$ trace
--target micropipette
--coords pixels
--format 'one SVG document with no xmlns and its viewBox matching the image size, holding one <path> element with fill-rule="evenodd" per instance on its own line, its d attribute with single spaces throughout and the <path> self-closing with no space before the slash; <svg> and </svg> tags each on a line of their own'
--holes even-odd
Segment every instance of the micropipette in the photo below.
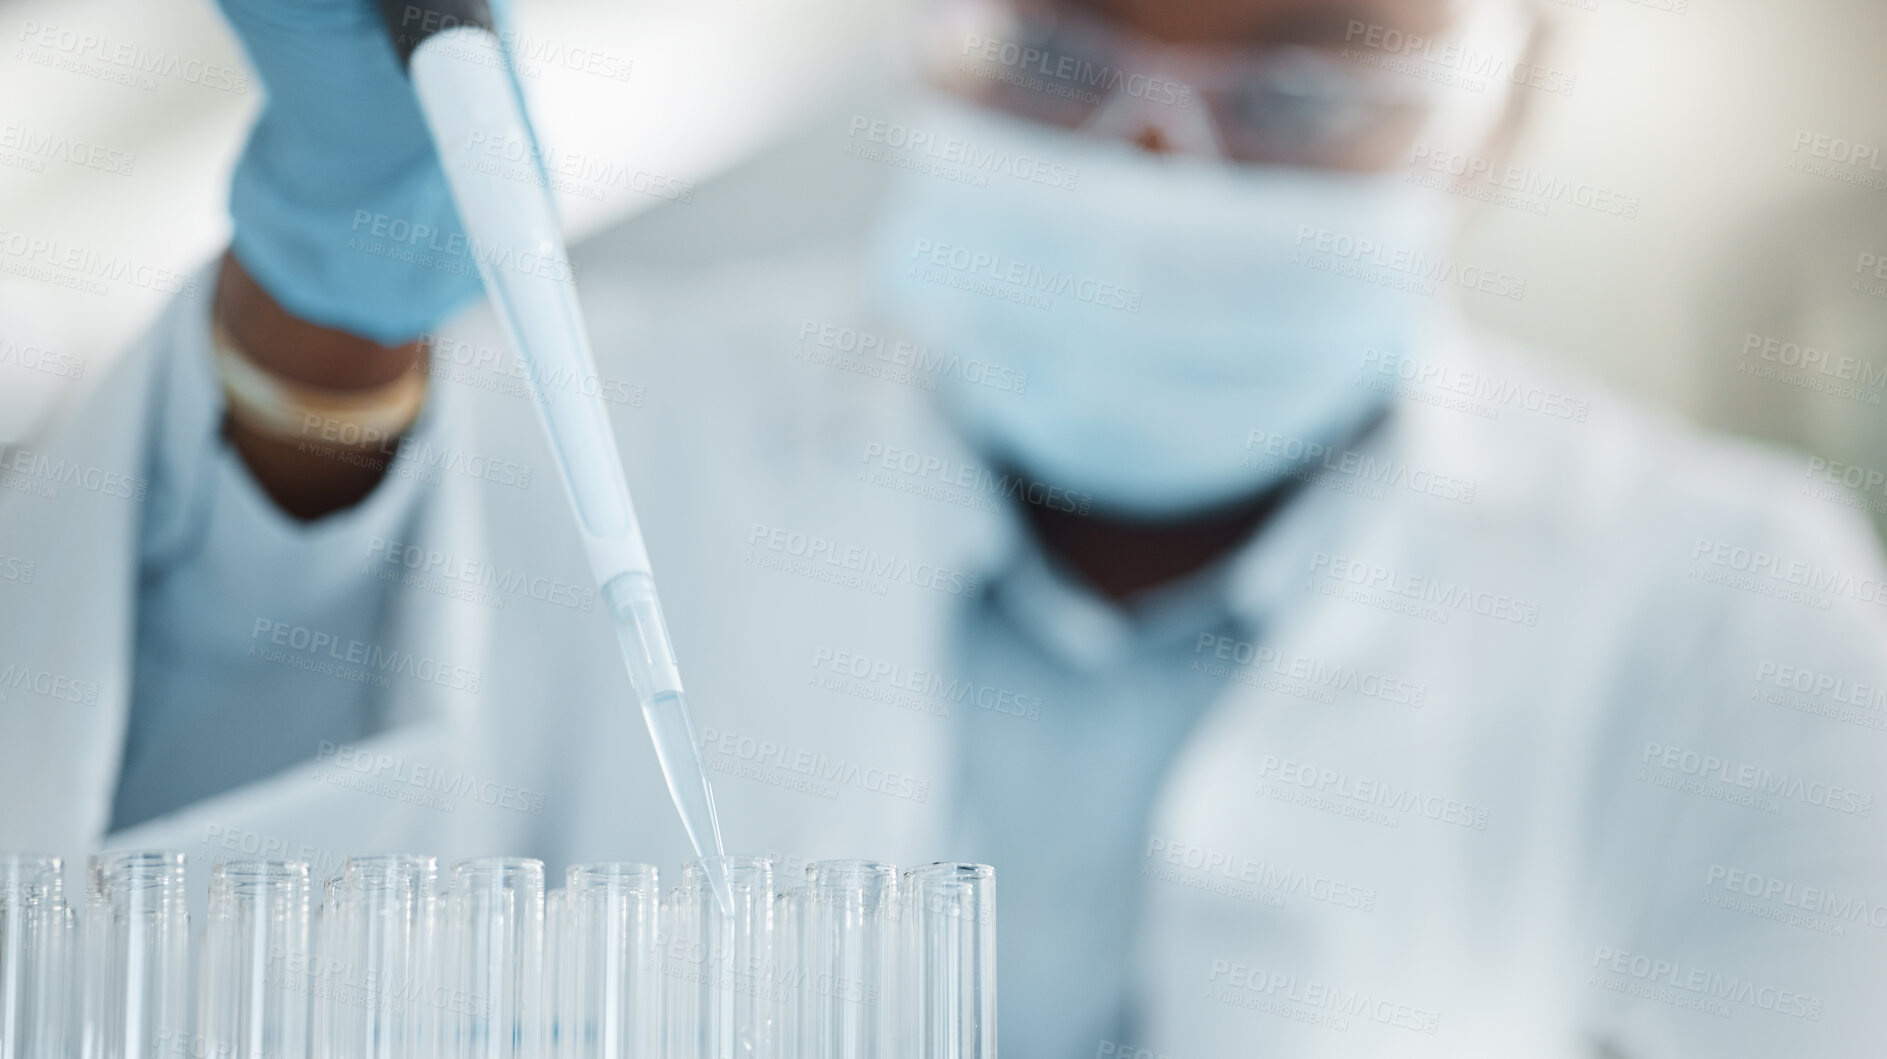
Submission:
<svg viewBox="0 0 1887 1059">
<path fill-rule="evenodd" d="M 428 125 L 487 293 L 531 381 L 537 405 L 571 501 L 600 594 L 611 618 L 671 797 L 698 857 L 725 856 L 711 789 L 700 755 L 647 553 L 601 396 L 581 385 L 559 389 L 549 383 L 595 378 L 594 364 L 557 218 L 535 140 L 486 0 L 379 0 L 380 10 Z M 713 879 L 717 896 L 726 899 L 725 879 Z M 485 156 L 495 143 L 500 166 Z M 523 158 L 524 173 L 509 160 Z"/>
</svg>

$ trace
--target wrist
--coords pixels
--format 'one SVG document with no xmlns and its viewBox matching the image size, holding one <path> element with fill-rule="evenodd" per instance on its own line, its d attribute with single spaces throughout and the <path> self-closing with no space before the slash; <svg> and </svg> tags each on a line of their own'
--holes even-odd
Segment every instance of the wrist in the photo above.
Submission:
<svg viewBox="0 0 1887 1059">
<path fill-rule="evenodd" d="M 424 343 L 418 339 L 389 346 L 347 331 L 309 322 L 290 313 L 263 288 L 232 253 L 225 256 L 218 277 L 214 309 L 215 319 L 255 366 L 282 379 L 307 386 L 336 391 L 367 390 L 387 385 L 412 371 L 423 357 Z"/>
<path fill-rule="evenodd" d="M 243 267 L 233 253 L 225 257 L 218 278 L 212 322 L 213 342 L 228 409 L 223 431 L 260 485 L 286 513 L 306 521 L 354 505 L 373 491 L 398 449 L 397 441 L 417 417 L 426 386 L 424 341 L 388 345 L 301 319 L 284 308 Z"/>
</svg>

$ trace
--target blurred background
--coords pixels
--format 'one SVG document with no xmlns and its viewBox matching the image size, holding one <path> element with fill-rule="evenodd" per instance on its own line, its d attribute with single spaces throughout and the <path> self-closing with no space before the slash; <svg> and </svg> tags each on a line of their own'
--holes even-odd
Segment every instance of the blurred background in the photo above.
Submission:
<svg viewBox="0 0 1887 1059">
<path fill-rule="evenodd" d="M 1643 400 L 1713 427 L 1786 443 L 1799 451 L 1807 489 L 1824 469 L 1864 485 L 1887 466 L 1887 114 L 1880 58 L 1887 53 L 1887 5 L 1873 0 L 1543 0 L 1556 29 L 1546 58 L 1562 91 L 1529 90 L 1530 123 L 1499 175 L 1473 185 L 1483 202 L 1458 258 L 1525 279 L 1523 298 L 1467 297 L 1463 307 L 1476 320 Z M 163 303 L 163 291 L 119 282 L 103 294 L 23 278 L 22 236 L 186 275 L 226 241 L 225 183 L 259 93 L 209 0 L 0 0 L 0 315 L 13 350 L 0 349 L 0 443 L 28 437 L 62 392 L 95 381 Z M 900 5 L 889 0 L 515 0 L 525 88 L 550 147 L 636 167 L 657 181 L 701 183 L 791 131 L 795 121 L 839 100 L 856 72 L 893 60 Z M 565 221 L 577 239 L 665 199 L 611 187 L 600 198 L 564 197 Z M 1887 486 L 1831 501 L 1866 507 L 1887 530 Z M 573 46 L 595 53 L 580 69 L 553 58 Z"/>
</svg>

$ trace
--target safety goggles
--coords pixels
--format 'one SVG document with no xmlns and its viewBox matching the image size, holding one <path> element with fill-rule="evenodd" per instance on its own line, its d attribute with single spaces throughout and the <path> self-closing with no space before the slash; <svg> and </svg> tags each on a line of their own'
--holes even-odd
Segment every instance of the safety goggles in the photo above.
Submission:
<svg viewBox="0 0 1887 1059">
<path fill-rule="evenodd" d="M 1156 143 L 1162 149 L 1254 163 L 1345 169 L 1383 169 L 1415 142 L 1441 129 L 1490 128 L 1504 107 L 1511 72 L 1524 50 L 1533 19 L 1517 0 L 1473 0 L 1453 28 L 1431 40 L 1353 21 L 1340 45 L 1176 45 L 1153 40 L 1105 18 L 1056 0 L 942 0 L 931 7 L 923 39 L 923 66 L 932 80 L 960 95 L 1022 117 L 1067 129 Z"/>
</svg>

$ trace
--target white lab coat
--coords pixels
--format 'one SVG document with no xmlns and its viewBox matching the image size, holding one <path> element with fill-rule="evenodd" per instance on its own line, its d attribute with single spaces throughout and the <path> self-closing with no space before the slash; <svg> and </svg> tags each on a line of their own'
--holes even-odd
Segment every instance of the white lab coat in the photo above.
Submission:
<svg viewBox="0 0 1887 1059">
<path fill-rule="evenodd" d="M 1626 1055 L 1881 1055 L 1887 1030 L 1875 1007 L 1887 968 L 1887 848 L 1873 800 L 1887 780 L 1878 690 L 1887 686 L 1880 557 L 1865 526 L 1833 504 L 1800 497 L 1802 468 L 1760 451 L 1700 437 L 1456 334 L 1423 357 L 1525 387 L 1491 417 L 1459 411 L 1461 395 L 1413 383 L 1364 453 L 1313 480 L 1229 577 L 1263 627 L 1256 644 L 1201 644 L 1197 662 L 1226 674 L 1225 691 L 1177 758 L 1152 816 L 1135 969 L 1142 1014 L 1136 1041 L 1096 1043 L 1097 1054 L 1572 1055 L 1608 1042 Z M 886 168 L 844 155 L 847 114 L 679 203 L 623 225 L 578 251 L 599 361 L 715 779 L 729 848 L 803 857 L 949 858 L 953 725 L 871 697 L 887 680 L 835 672 L 838 653 L 947 676 L 949 623 L 1016 542 L 1004 514 L 879 484 L 866 460 L 887 445 L 968 460 L 897 367 L 804 340 L 829 325 L 885 333 L 857 304 L 857 252 Z M 259 853 L 308 857 L 325 876 L 348 851 L 400 849 L 677 863 L 685 853 L 602 614 L 502 591 L 503 607 L 401 586 L 386 646 L 478 671 L 476 693 L 396 675 L 399 724 L 362 747 L 194 805 L 109 842 L 175 846 L 199 861 Z M 137 502 L 63 485 L 54 501 L 13 489 L 0 498 L 2 550 L 33 563 L 30 581 L 0 581 L 0 662 L 65 680 L 10 686 L 0 708 L 0 847 L 82 852 L 102 842 L 127 707 Z M 583 584 L 583 560 L 528 402 L 499 371 L 464 367 L 435 381 L 444 445 L 534 468 L 525 490 L 447 471 L 429 494 L 420 547 L 536 581 Z M 203 350 L 205 304 L 181 303 L 36 452 L 41 460 L 138 475 L 156 373 Z M 488 322 L 470 320 L 441 360 L 500 346 Z M 481 791 L 522 789 L 524 809 L 483 804 Z M 370 759 L 382 786 L 345 778 Z M 440 794 L 438 773 L 477 781 Z"/>
</svg>

